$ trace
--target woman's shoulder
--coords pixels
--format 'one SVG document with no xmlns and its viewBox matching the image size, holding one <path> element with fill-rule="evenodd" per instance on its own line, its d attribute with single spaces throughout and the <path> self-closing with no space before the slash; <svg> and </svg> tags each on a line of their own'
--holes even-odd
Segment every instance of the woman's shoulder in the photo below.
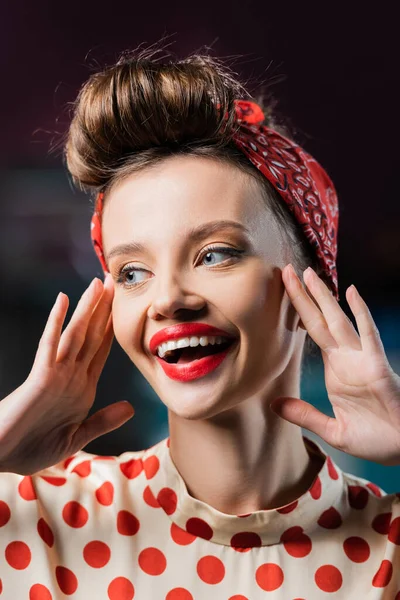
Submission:
<svg viewBox="0 0 400 600">
<path fill-rule="evenodd" d="M 122 486 L 129 480 L 131 488 L 145 482 L 149 469 L 153 468 L 152 464 L 165 445 L 163 440 L 153 446 L 141 450 L 124 452 L 118 455 L 100 455 L 81 450 L 53 465 L 31 475 L 24 475 L 7 472 L 0 473 L 0 514 L 2 509 L 7 513 L 7 505 L 15 502 L 37 500 L 50 501 L 57 496 L 62 496 L 76 499 L 88 492 L 93 491 L 98 499 L 112 494 L 117 487 Z"/>
<path fill-rule="evenodd" d="M 114 477 L 121 477 L 129 479 L 135 479 L 142 474 L 146 475 L 148 468 L 148 463 L 162 452 L 163 448 L 167 447 L 166 440 L 162 440 L 143 450 L 126 451 L 118 455 L 100 455 L 81 450 L 62 461 L 54 465 L 35 474 L 33 478 L 39 478 L 69 477 L 71 475 L 77 475 L 80 479 L 89 478 L 94 474 L 97 476 L 103 473 L 104 475 L 113 473 Z"/>
<path fill-rule="evenodd" d="M 400 484 L 398 492 L 388 492 L 382 487 L 368 479 L 352 473 L 346 472 L 342 470 L 343 480 L 349 491 L 349 495 L 352 500 L 359 497 L 360 503 L 362 503 L 362 499 L 367 497 L 366 493 L 374 498 L 400 501 Z"/>
<path fill-rule="evenodd" d="M 387 492 L 380 486 L 366 478 L 342 471 L 347 505 L 352 514 L 352 519 L 357 519 L 357 514 L 362 518 L 367 519 L 378 533 L 389 534 L 389 539 L 392 538 L 395 543 L 400 545 L 400 492 Z"/>
</svg>

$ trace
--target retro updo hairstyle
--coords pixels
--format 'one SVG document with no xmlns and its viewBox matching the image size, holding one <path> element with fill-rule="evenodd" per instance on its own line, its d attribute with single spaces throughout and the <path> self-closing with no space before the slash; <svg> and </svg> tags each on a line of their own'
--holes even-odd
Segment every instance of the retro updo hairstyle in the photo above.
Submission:
<svg viewBox="0 0 400 600">
<path fill-rule="evenodd" d="M 253 177 L 258 183 L 266 204 L 291 250 L 293 258 L 292 263 L 301 279 L 302 273 L 309 265 L 318 273 L 322 272 L 312 248 L 277 191 L 262 174 L 234 144 L 232 138 L 238 126 L 235 122 L 234 99 L 254 99 L 264 111 L 266 125 L 291 138 L 287 129 L 272 112 L 276 102 L 272 100 L 265 102 L 263 92 L 252 97 L 237 78 L 235 73 L 220 59 L 205 53 L 195 53 L 179 60 L 169 52 L 166 58 L 161 59 L 156 56 L 163 48 L 153 48 L 124 52 L 116 63 L 92 74 L 81 89 L 73 106 L 73 116 L 64 147 L 65 160 L 74 184 L 83 191 L 96 196 L 100 191 L 104 192 L 104 204 L 112 187 L 133 173 L 155 165 L 172 155 L 190 155 L 208 158 L 232 165 Z M 303 355 L 315 354 L 317 346 L 307 333 Z"/>
</svg>

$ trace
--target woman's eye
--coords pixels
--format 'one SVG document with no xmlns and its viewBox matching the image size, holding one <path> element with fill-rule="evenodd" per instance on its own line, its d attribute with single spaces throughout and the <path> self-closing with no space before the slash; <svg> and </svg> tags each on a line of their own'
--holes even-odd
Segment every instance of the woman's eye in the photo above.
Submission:
<svg viewBox="0 0 400 600">
<path fill-rule="evenodd" d="M 243 252 L 232 248 L 222 247 L 218 248 L 209 248 L 203 253 L 201 257 L 201 261 L 205 261 L 204 264 L 209 265 L 217 264 L 212 260 L 212 255 L 220 254 L 226 258 L 227 255 L 231 257 L 236 256 Z"/>
<path fill-rule="evenodd" d="M 204 251 L 200 257 L 200 262 L 205 265 L 212 266 L 227 259 L 227 257 L 237 257 L 245 251 L 226 247 L 220 247 L 212 248 L 210 247 Z M 120 270 L 117 279 L 117 283 L 124 285 L 126 287 L 133 287 L 145 280 L 145 278 L 140 279 L 140 274 L 150 273 L 148 270 L 130 265 L 127 265 Z M 212 255 L 218 255 L 219 254 L 223 256 L 224 260 L 215 262 Z"/>
<path fill-rule="evenodd" d="M 147 273 L 147 270 L 140 268 L 127 265 L 120 271 L 117 279 L 117 283 L 124 284 L 128 287 L 133 286 L 144 281 L 138 278 L 138 274 L 143 273 Z M 133 278 L 130 278 L 131 274 L 134 274 Z"/>
</svg>

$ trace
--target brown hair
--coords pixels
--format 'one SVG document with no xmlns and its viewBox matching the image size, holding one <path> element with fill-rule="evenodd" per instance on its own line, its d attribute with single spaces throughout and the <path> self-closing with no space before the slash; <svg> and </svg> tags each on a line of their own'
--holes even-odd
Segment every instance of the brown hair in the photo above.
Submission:
<svg viewBox="0 0 400 600">
<path fill-rule="evenodd" d="M 300 278 L 304 269 L 311 265 L 319 274 L 321 271 L 313 250 L 277 191 L 262 174 L 235 145 L 232 138 L 238 126 L 235 122 L 234 98 L 254 99 L 264 111 L 266 124 L 291 139 L 291 134 L 274 113 L 275 101 L 271 98 L 267 103 L 263 92 L 252 98 L 231 69 L 219 59 L 204 53 L 195 53 L 179 60 L 169 53 L 168 60 L 160 60 L 155 55 L 164 48 L 149 48 L 125 52 L 115 64 L 91 75 L 81 89 L 73 106 L 73 116 L 65 144 L 65 159 L 75 185 L 86 192 L 104 192 L 104 202 L 113 185 L 133 173 L 156 164 L 171 155 L 189 154 L 227 162 L 252 176 L 259 182 L 265 201 L 292 250 L 293 265 Z M 317 347 L 307 332 L 303 355 L 314 354 Z"/>
</svg>

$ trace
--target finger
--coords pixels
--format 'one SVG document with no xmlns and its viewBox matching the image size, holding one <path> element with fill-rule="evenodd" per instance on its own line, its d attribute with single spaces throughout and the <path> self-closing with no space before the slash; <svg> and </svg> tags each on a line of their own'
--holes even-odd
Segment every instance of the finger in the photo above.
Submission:
<svg viewBox="0 0 400 600">
<path fill-rule="evenodd" d="M 114 337 L 114 333 L 112 319 L 112 315 L 110 314 L 104 335 L 102 343 L 99 348 L 91 362 L 88 368 L 88 376 L 95 380 L 97 382 L 100 376 L 110 352 L 112 345 Z"/>
<path fill-rule="evenodd" d="M 287 292 L 292 303 L 299 315 L 304 325 L 310 336 L 318 345 L 323 351 L 327 352 L 331 349 L 337 349 L 337 344 L 329 330 L 324 316 L 304 289 L 300 280 L 297 276 L 292 266 L 290 265 L 284 268 L 282 272 L 282 276 Z M 293 272 L 293 278 L 291 275 Z"/>
<path fill-rule="evenodd" d="M 82 295 L 68 325 L 62 334 L 57 355 L 57 361 L 70 360 L 74 361 L 84 342 L 89 320 L 98 301 L 103 288 L 102 283 L 98 278 L 94 278 L 89 286 Z"/>
<path fill-rule="evenodd" d="M 329 330 L 336 342 L 340 346 L 348 346 L 360 350 L 361 348 L 360 338 L 351 321 L 343 311 L 327 286 L 310 266 L 304 273 L 304 279 L 308 288 L 317 302 L 327 323 Z"/>
<path fill-rule="evenodd" d="M 328 416 L 322 413 L 309 403 L 299 399 L 290 397 L 288 398 L 279 398 L 274 400 L 270 405 L 271 410 L 276 414 L 287 421 L 306 429 L 316 434 L 333 447 L 338 448 L 338 443 L 336 439 L 337 429 L 337 424 L 336 419 Z"/>
<path fill-rule="evenodd" d="M 85 338 L 85 341 L 78 355 L 76 360 L 84 363 L 88 365 L 91 361 L 102 343 L 111 312 L 114 292 L 114 285 L 110 276 L 106 276 L 103 293 L 93 313 L 88 326 Z"/>
<path fill-rule="evenodd" d="M 33 366 L 33 369 L 39 368 L 42 369 L 50 368 L 54 363 L 56 359 L 62 329 L 68 308 L 69 302 L 68 296 L 60 292 L 51 310 L 43 332 L 39 342 Z"/>
<path fill-rule="evenodd" d="M 85 447 L 90 442 L 97 438 L 118 428 L 130 419 L 134 415 L 135 411 L 129 402 L 125 401 L 121 401 L 105 407 L 94 414 L 84 421 L 74 435 L 72 443 L 73 449 L 72 454 Z"/>
<path fill-rule="evenodd" d="M 346 297 L 352 311 L 356 320 L 357 327 L 360 335 L 362 349 L 371 354 L 380 354 L 385 353 L 384 347 L 377 327 L 367 305 L 358 292 L 354 285 L 349 287 L 346 292 Z"/>
</svg>

